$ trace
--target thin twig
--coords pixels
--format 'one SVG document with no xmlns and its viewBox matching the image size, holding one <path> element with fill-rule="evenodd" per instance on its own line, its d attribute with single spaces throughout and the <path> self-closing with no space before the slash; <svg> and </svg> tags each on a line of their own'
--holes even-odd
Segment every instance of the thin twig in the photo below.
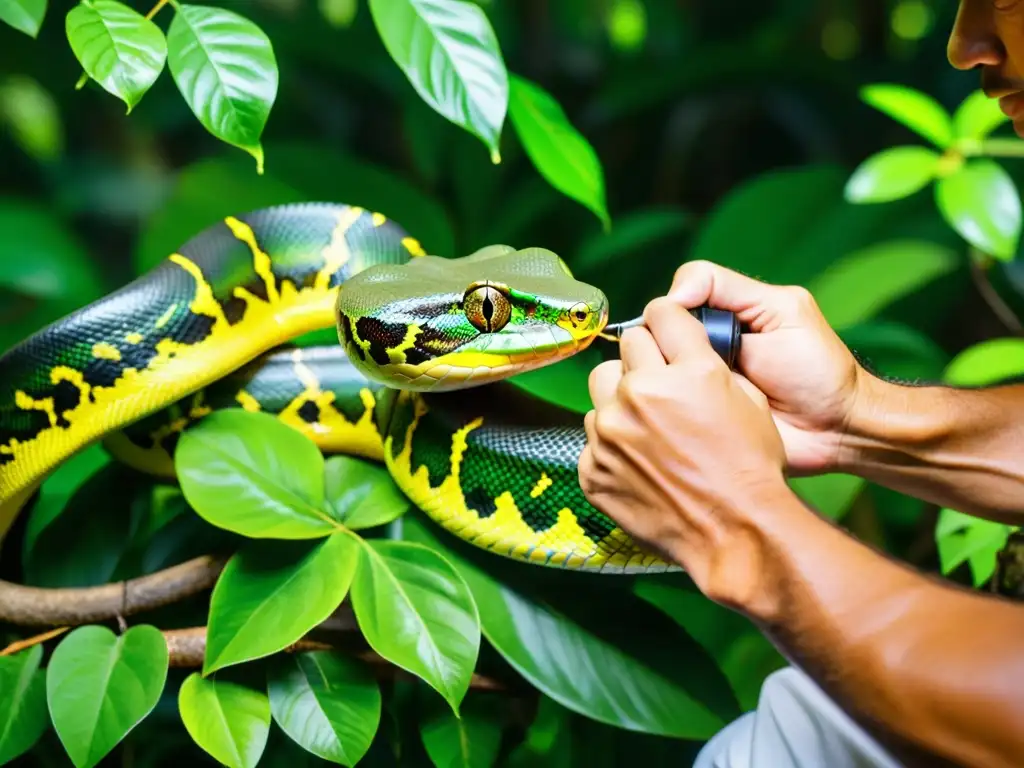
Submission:
<svg viewBox="0 0 1024 768">
<path fill-rule="evenodd" d="M 6 656 L 15 654 L 31 647 L 45 642 L 68 631 L 70 627 L 64 626 L 21 640 L 12 643 L 0 651 L 0 656 Z"/>
<path fill-rule="evenodd" d="M 973 249 L 969 259 L 972 277 L 979 293 L 989 307 L 1002 323 L 1015 335 L 1024 335 L 1024 326 L 1011 308 L 998 293 L 990 281 L 983 262 L 987 262 L 987 257 L 979 251 Z"/>
<path fill-rule="evenodd" d="M 226 558 L 203 556 L 155 573 L 123 582 L 112 583 L 94 587 L 74 588 L 46 588 L 30 587 L 0 580 L 0 621 L 21 626 L 74 626 L 130 616 L 182 600 L 213 586 L 226 563 Z"/>
</svg>

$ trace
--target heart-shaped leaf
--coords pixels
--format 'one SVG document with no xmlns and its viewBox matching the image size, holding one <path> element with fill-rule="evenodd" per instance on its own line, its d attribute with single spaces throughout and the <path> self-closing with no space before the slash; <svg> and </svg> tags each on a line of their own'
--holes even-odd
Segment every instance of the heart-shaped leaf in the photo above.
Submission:
<svg viewBox="0 0 1024 768">
<path fill-rule="evenodd" d="M 224 667 L 272 654 L 292 644 L 334 612 L 346 596 L 359 560 L 358 544 L 351 533 L 339 532 L 319 542 L 252 542 L 231 559 L 220 576 L 212 593 L 204 665 L 204 676 Z"/>
<path fill-rule="evenodd" d="M 933 150 L 925 147 L 905 146 L 883 150 L 864 161 L 854 172 L 848 182 L 845 191 L 847 200 L 856 203 L 882 203 L 906 197 L 922 189 L 936 177 L 941 156 Z"/>
<path fill-rule="evenodd" d="M 406 496 L 400 490 L 384 465 L 349 456 L 333 456 L 325 462 L 325 497 L 328 510 L 332 512 L 335 519 L 351 530 L 359 530 L 383 525 L 393 521 L 406 512 L 410 505 Z"/>
<path fill-rule="evenodd" d="M 88 768 L 97 764 L 156 706 L 164 687 L 168 668 L 168 649 L 162 633 L 153 626 L 138 625 L 118 636 L 104 626 L 86 626 L 78 628 L 65 637 L 53 652 L 47 671 L 47 701 L 54 728 L 71 760 L 77 768 Z"/>
<path fill-rule="evenodd" d="M 195 743 L 221 763 L 232 768 L 255 768 L 263 754 L 269 736 L 271 715 L 268 696 L 263 692 L 234 682 L 204 678 L 196 671 L 186 678 L 180 689 L 178 701 L 181 720 Z"/>
<path fill-rule="evenodd" d="M 175 452 L 176 472 L 187 501 L 198 514 L 213 525 L 252 538 L 305 539 L 326 536 L 338 530 L 338 524 L 324 511 L 324 458 L 317 446 L 305 436 L 267 413 L 230 409 L 212 413 L 182 435 Z"/>
<path fill-rule="evenodd" d="M 483 9 L 474 3 L 463 0 L 370 0 L 369 6 L 375 25 L 388 53 L 403 71 L 420 97 L 442 116 L 480 138 L 490 150 L 493 162 L 500 162 L 500 136 L 508 107 L 509 95 L 508 76 L 496 35 Z"/>
<path fill-rule="evenodd" d="M 40 668 L 43 652 L 43 645 L 35 645 L 23 651 L 9 656 L 0 656 L 0 765 L 7 764 L 33 747 L 50 724 L 46 701 L 46 670 Z"/>
<path fill-rule="evenodd" d="M 0 0 L 0 20 L 33 38 L 37 36 L 47 9 L 47 0 Z"/>
<path fill-rule="evenodd" d="M 1024 376 L 1024 340 L 1016 338 L 997 338 L 984 341 L 967 348 L 955 356 L 946 369 L 943 376 L 944 381 L 950 385 L 964 387 L 976 387 L 996 384 L 1008 379 Z"/>
<path fill-rule="evenodd" d="M 362 556 L 351 590 L 351 601 L 359 626 L 371 647 L 384 658 L 424 680 L 442 695 L 456 714 L 469 685 L 478 657 L 480 642 L 479 614 L 470 590 L 460 575 L 442 556 L 419 544 L 384 540 L 368 540 L 362 550 Z"/>
<path fill-rule="evenodd" d="M 987 96 L 981 89 L 971 93 L 960 105 L 953 116 L 954 128 L 957 138 L 980 140 L 985 138 L 994 130 L 1009 119 L 1004 112 L 1000 109 L 998 100 Z"/>
<path fill-rule="evenodd" d="M 933 143 L 941 149 L 947 148 L 955 138 L 952 120 L 947 111 L 933 98 L 922 92 L 905 86 L 893 84 L 875 84 L 864 87 L 861 91 L 861 98 L 868 104 L 905 125 Z"/>
<path fill-rule="evenodd" d="M 66 33 L 73 52 L 87 74 L 107 91 L 125 101 L 129 114 L 157 79 L 162 71 L 167 57 L 167 42 L 162 31 L 155 23 L 128 6 L 116 0 L 89 0 L 75 5 L 68 13 L 66 19 Z"/>
<path fill-rule="evenodd" d="M 941 213 L 950 226 L 968 242 L 987 254 L 1004 261 L 1012 260 L 1017 250 L 1022 224 L 1021 200 L 1013 180 L 1001 166 L 989 159 L 977 159 L 966 164 L 957 171 L 940 179 L 936 185 L 936 200 Z"/>
<path fill-rule="evenodd" d="M 268 673 L 268 689 L 272 714 L 275 721 L 288 736 L 311 753 L 326 760 L 347 766 L 355 766 L 366 754 L 377 732 L 381 717 L 382 705 L 380 687 L 363 663 L 338 653 L 317 651 L 276 658 Z"/>
<path fill-rule="evenodd" d="M 542 176 L 556 189 L 590 209 L 600 220 L 606 230 L 612 226 L 607 207 L 603 169 L 599 158 L 591 145 L 570 122 L 558 102 L 546 91 L 537 85 L 513 74 L 510 79 L 509 115 L 528 156 Z"/>
<path fill-rule="evenodd" d="M 167 36 L 169 69 L 185 101 L 203 126 L 218 139 L 246 151 L 256 159 L 258 172 L 262 173 L 264 161 L 261 137 L 277 95 L 279 73 L 271 41 L 257 25 L 235 12 L 219 7 L 179 4 Z"/>
</svg>

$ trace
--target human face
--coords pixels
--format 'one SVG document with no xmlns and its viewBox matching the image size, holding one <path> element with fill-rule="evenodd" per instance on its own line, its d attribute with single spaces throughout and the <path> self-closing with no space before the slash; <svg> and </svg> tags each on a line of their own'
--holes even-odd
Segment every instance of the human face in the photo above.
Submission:
<svg viewBox="0 0 1024 768">
<path fill-rule="evenodd" d="M 1017 134 L 1024 139 L 1024 0 L 960 0 L 957 16 L 948 42 L 947 53 L 949 61 L 955 68 L 963 70 L 979 69 L 981 78 L 981 87 L 988 96 L 999 100 L 1000 108 L 1011 120 Z"/>
</svg>

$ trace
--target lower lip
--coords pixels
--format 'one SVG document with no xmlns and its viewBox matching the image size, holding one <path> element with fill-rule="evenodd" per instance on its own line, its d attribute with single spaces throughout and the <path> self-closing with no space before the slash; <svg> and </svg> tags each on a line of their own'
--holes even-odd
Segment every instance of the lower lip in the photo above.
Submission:
<svg viewBox="0 0 1024 768">
<path fill-rule="evenodd" d="M 1008 117 L 1012 119 L 1018 116 L 1024 108 L 1024 93 L 1017 93 L 999 98 L 999 105 L 1002 112 Z"/>
</svg>

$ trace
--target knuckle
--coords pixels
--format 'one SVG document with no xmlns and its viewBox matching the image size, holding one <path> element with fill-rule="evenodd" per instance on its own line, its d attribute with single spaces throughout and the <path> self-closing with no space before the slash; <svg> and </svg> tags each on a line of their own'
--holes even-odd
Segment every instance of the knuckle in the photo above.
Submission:
<svg viewBox="0 0 1024 768">
<path fill-rule="evenodd" d="M 799 285 L 791 285 L 784 288 L 789 300 L 795 308 L 801 311 L 816 308 L 816 303 L 811 292 L 806 287 Z"/>
</svg>

